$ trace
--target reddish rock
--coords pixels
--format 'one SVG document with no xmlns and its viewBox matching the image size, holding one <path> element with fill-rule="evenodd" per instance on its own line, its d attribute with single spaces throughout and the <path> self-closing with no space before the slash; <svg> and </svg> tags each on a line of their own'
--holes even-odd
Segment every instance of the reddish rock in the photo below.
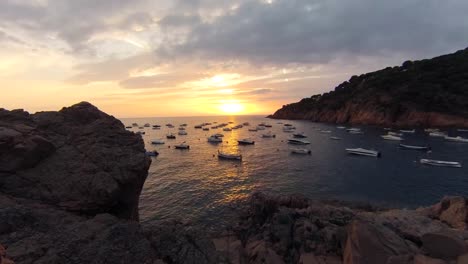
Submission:
<svg viewBox="0 0 468 264">
<path fill-rule="evenodd" d="M 414 257 L 414 264 L 447 264 L 447 262 L 441 259 L 432 258 L 424 255 L 419 254 L 415 256 Z"/>
<path fill-rule="evenodd" d="M 430 256 L 438 258 L 447 259 L 453 259 L 463 254 L 467 251 L 465 243 L 460 234 L 454 232 L 446 231 L 440 231 L 442 232 L 427 233 L 422 236 L 422 240 L 423 246 Z"/>
<path fill-rule="evenodd" d="M 284 262 L 282 258 L 273 250 L 269 247 L 268 247 L 266 242 L 262 241 L 254 241 L 249 243 L 248 243 L 246 247 L 246 251 L 248 260 L 248 263 L 257 264 L 269 263 L 270 264 L 283 264 Z"/>
</svg>

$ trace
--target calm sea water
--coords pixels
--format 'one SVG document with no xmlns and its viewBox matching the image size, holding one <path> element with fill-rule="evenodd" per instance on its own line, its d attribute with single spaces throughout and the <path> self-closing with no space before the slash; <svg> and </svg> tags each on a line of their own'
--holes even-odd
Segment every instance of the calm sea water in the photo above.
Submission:
<svg viewBox="0 0 468 264">
<path fill-rule="evenodd" d="M 433 149 L 432 153 L 404 150 L 398 148 L 399 142 L 382 140 L 380 135 L 387 133 L 382 128 L 360 126 L 365 133 L 361 135 L 354 135 L 339 129 L 334 125 L 300 121 L 272 120 L 257 116 L 228 116 L 226 117 L 197 117 L 122 119 L 125 125 L 150 123 L 162 125 L 161 129 L 143 128 L 146 133 L 143 137 L 147 150 L 156 150 L 161 154 L 153 160 L 140 200 L 140 213 L 142 221 L 152 221 L 165 219 L 180 219 L 208 229 L 215 229 L 236 220 L 235 209 L 253 192 L 257 190 L 280 194 L 301 193 L 313 199 L 339 199 L 370 202 L 386 206 L 399 207 L 413 207 L 432 204 L 445 195 L 468 195 L 468 143 L 459 143 L 447 142 L 441 138 L 428 137 L 422 130 L 404 136 L 406 144 L 430 145 Z M 293 135 L 282 131 L 283 125 L 277 122 L 291 123 L 296 127 L 298 132 L 304 132 L 311 144 L 305 147 L 311 150 L 313 154 L 304 156 L 291 154 L 290 149 L 299 147 L 290 145 L 286 141 Z M 222 131 L 222 128 L 205 131 L 193 127 L 204 122 L 226 123 L 230 121 L 236 124 L 249 122 L 251 128 L 264 121 L 274 126 L 265 130 L 256 132 L 249 132 L 247 127 L 229 132 Z M 445 168 L 424 166 L 418 162 L 420 158 L 429 158 L 462 162 L 464 168 Z M 344 150 L 349 147 L 360 147 L 380 150 L 383 157 L 377 158 L 348 155 Z M 242 162 L 219 160 L 215 155 L 218 149 L 226 151 L 240 151 L 243 156 Z M 168 132 L 177 133 L 179 124 L 187 123 L 186 130 L 188 134 L 172 140 L 165 137 Z M 216 145 L 207 142 L 207 137 L 215 133 L 221 133 L 225 135 L 223 143 Z M 248 137 L 255 140 L 255 145 L 239 146 L 236 140 Z M 190 150 L 174 150 L 173 146 L 184 141 L 190 145 Z M 162 145 L 151 145 L 150 140 L 163 138 L 166 143 Z M 261 134 L 269 131 L 276 134 L 276 138 L 261 138 Z M 320 133 L 319 129 L 332 130 L 331 134 Z M 176 128 L 166 128 L 165 123 L 172 123 Z M 339 136 L 342 140 L 331 140 L 329 136 Z M 141 129 L 135 128 L 129 130 L 136 131 Z"/>
</svg>

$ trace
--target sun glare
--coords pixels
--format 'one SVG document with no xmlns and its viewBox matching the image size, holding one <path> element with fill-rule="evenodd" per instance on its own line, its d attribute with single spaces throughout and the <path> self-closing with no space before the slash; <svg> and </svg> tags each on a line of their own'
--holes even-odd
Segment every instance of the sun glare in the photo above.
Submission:
<svg viewBox="0 0 468 264">
<path fill-rule="evenodd" d="M 220 105 L 220 109 L 225 113 L 230 114 L 236 114 L 240 113 L 244 110 L 244 106 L 242 104 L 236 103 L 224 103 Z"/>
</svg>

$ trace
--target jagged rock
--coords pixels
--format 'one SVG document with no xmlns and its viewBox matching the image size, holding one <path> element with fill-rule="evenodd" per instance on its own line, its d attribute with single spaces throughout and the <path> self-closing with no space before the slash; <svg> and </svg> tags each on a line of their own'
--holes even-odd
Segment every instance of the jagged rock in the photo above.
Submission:
<svg viewBox="0 0 468 264">
<path fill-rule="evenodd" d="M 468 207 L 466 199 L 463 197 L 444 197 L 441 201 L 432 207 L 433 216 L 447 223 L 451 226 L 458 229 L 467 229 L 468 213 Z"/>
<path fill-rule="evenodd" d="M 422 237 L 423 246 L 430 256 L 437 257 L 435 258 L 451 259 L 455 258 L 463 254 L 467 251 L 465 243 L 462 237 L 458 233 L 447 231 L 440 231 L 442 232 L 425 233 Z"/>
<path fill-rule="evenodd" d="M 429 257 L 424 255 L 419 254 L 415 256 L 414 257 L 414 264 L 447 264 L 447 262 L 441 259 L 437 259 Z"/>
<path fill-rule="evenodd" d="M 342 262 L 340 258 L 335 256 L 316 256 L 312 253 L 303 253 L 305 254 L 301 254 L 298 264 L 342 264 Z"/>
<path fill-rule="evenodd" d="M 347 264 L 384 263 L 392 256 L 403 255 L 411 253 L 411 249 L 404 240 L 387 227 L 370 222 L 359 220 L 354 220 L 351 224 L 348 230 L 348 237 L 343 255 L 344 263 Z"/>
<path fill-rule="evenodd" d="M 387 261 L 386 264 L 413 264 L 413 255 L 409 254 L 405 254 L 407 255 L 390 256 Z"/>
<path fill-rule="evenodd" d="M 246 254 L 241 241 L 232 234 L 213 239 L 214 244 L 217 252 L 219 252 L 222 259 L 220 260 L 228 263 L 237 264 L 246 263 Z"/>
<path fill-rule="evenodd" d="M 272 264 L 280 264 L 285 263 L 281 257 L 273 250 L 269 247 L 265 241 L 253 241 L 249 243 L 248 243 L 246 247 L 246 251 L 248 260 L 248 263 L 257 264 L 261 264 L 265 263 Z"/>
<path fill-rule="evenodd" d="M 455 263 L 460 264 L 468 264 L 468 254 L 463 254 L 465 255 L 462 255 L 457 258 L 457 262 Z"/>
</svg>

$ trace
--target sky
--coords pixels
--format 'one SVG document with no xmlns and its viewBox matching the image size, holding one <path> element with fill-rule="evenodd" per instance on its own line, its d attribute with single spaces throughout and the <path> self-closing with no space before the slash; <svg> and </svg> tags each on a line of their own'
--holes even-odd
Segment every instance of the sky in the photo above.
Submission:
<svg viewBox="0 0 468 264">
<path fill-rule="evenodd" d="M 468 47 L 468 0 L 397 0 L 387 1 L 365 0 L 240 0 L 236 1 L 214 0 L 0 0 L 0 107 L 11 109 L 22 108 L 31 112 L 59 109 L 81 101 L 91 102 L 102 110 L 117 117 L 182 116 L 240 114 L 270 114 L 283 105 L 315 94 L 329 91 L 354 75 L 402 64 L 404 60 L 429 58 Z"/>
</svg>

